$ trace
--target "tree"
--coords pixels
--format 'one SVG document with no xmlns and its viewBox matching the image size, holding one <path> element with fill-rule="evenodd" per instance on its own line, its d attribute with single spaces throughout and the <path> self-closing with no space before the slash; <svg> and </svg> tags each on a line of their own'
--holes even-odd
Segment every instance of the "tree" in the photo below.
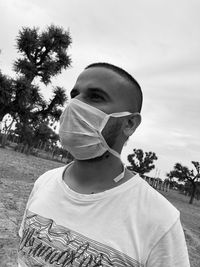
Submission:
<svg viewBox="0 0 200 267">
<path fill-rule="evenodd" d="M 22 29 L 17 37 L 17 46 L 18 52 L 22 53 L 22 57 L 16 60 L 14 64 L 14 69 L 17 73 L 21 74 L 27 78 L 31 83 L 35 77 L 40 77 L 42 82 L 46 84 L 50 83 L 52 77 L 60 73 L 61 73 L 62 69 L 65 69 L 70 66 L 71 60 L 67 53 L 67 49 L 71 43 L 71 38 L 69 32 L 64 31 L 62 27 L 51 25 L 44 31 L 40 33 L 38 28 L 34 28 L 24 27 Z"/>
<path fill-rule="evenodd" d="M 52 128 L 56 128 L 56 122 L 58 121 L 62 111 L 59 107 L 64 105 L 67 98 L 64 89 L 59 87 L 60 88 L 55 88 L 54 93 L 53 99 L 48 102 L 42 100 L 36 97 L 37 95 L 28 100 L 29 105 L 27 105 L 25 109 L 25 104 L 23 105 L 24 109 L 19 109 L 18 114 L 20 119 L 16 125 L 16 129 L 15 133 L 20 137 L 20 143 L 24 143 L 24 146 L 27 146 L 27 151 L 29 152 L 31 148 L 35 146 L 40 141 L 43 143 L 48 143 L 56 139 L 56 141 L 58 140 L 57 135 L 53 132 Z M 35 103 L 32 106 L 31 103 Z M 35 102 L 32 101 L 35 99 Z M 58 97 L 62 97 L 61 99 Z"/>
<path fill-rule="evenodd" d="M 39 86 L 34 83 L 33 84 L 34 78 L 39 77 L 41 81 L 46 85 L 50 83 L 52 77 L 58 74 L 64 69 L 70 66 L 71 60 L 67 53 L 67 49 L 71 43 L 71 38 L 69 32 L 65 32 L 63 28 L 52 25 L 42 32 L 39 32 L 39 28 L 32 28 L 24 27 L 19 33 L 17 37 L 17 50 L 21 53 L 21 57 L 16 60 L 14 64 L 14 69 L 18 74 L 16 79 L 11 79 L 0 73 L 0 123 L 6 114 L 10 113 L 16 123 L 16 131 L 19 136 L 19 139 L 24 145 L 33 146 L 38 135 L 38 131 L 48 134 L 53 138 L 52 129 L 48 126 L 53 126 L 58 121 L 62 111 L 59 107 L 63 106 L 67 99 L 66 92 L 64 88 L 58 86 L 53 88 L 53 97 L 47 102 L 40 93 Z M 44 135 L 39 134 L 40 138 L 42 135 L 44 140 Z"/>
<path fill-rule="evenodd" d="M 16 80 L 11 79 L 0 73 L 0 124 L 5 115 L 9 113 L 13 116 L 18 118 L 18 123 L 27 124 L 27 123 L 39 121 L 41 117 L 46 120 L 49 115 L 54 121 L 58 120 L 61 113 L 59 106 L 62 106 L 66 100 L 66 94 L 64 88 L 58 87 L 54 88 L 54 96 L 49 103 L 46 102 L 39 92 L 39 87 L 32 84 L 35 77 L 40 77 L 42 82 L 46 85 L 51 82 L 51 78 L 70 66 L 71 60 L 67 53 L 67 49 L 71 43 L 71 39 L 70 34 L 61 27 L 51 25 L 44 31 L 40 33 L 38 28 L 34 28 L 24 27 L 19 33 L 17 37 L 17 49 L 20 54 L 21 52 L 21 57 L 16 60 L 14 64 L 14 70 L 17 72 L 18 76 Z"/>
<path fill-rule="evenodd" d="M 18 129 L 20 124 L 21 131 L 17 134 L 21 133 L 20 137 L 21 141 L 22 142 L 27 144 L 30 145 L 30 141 L 32 137 L 34 134 L 34 132 L 32 128 L 34 119 L 34 112 L 39 109 L 43 106 L 45 101 L 39 91 L 39 87 L 35 85 L 29 83 L 25 77 L 22 76 L 17 78 L 16 79 L 13 83 L 14 87 L 14 93 L 13 100 L 10 104 L 11 112 L 11 114 L 16 123 Z M 38 117 L 37 120 L 38 122 Z"/>
<path fill-rule="evenodd" d="M 196 161 L 192 161 L 191 163 L 193 164 L 196 170 L 196 175 L 194 174 L 194 170 L 190 170 L 187 166 L 183 166 L 181 163 L 177 163 L 174 165 L 174 169 L 168 173 L 167 172 L 167 176 L 170 178 L 174 178 L 173 177 L 178 179 L 178 181 L 182 181 L 186 183 L 188 182 L 191 184 L 192 188 L 191 196 L 190 199 L 189 203 L 192 204 L 194 199 L 197 187 L 197 182 L 199 177 L 200 179 L 200 163 Z"/>
<path fill-rule="evenodd" d="M 13 80 L 7 76 L 5 75 L 3 75 L 0 71 L 0 122 L 1 122 L 6 114 L 11 113 L 11 105 L 14 95 L 14 91 Z"/>
<path fill-rule="evenodd" d="M 34 115 L 37 119 L 39 115 L 40 116 L 41 116 L 43 120 L 48 118 L 49 121 L 50 119 L 52 123 L 59 120 L 62 110 L 58 107 L 65 105 L 63 104 L 67 101 L 66 90 L 63 88 L 58 86 L 53 88 L 53 96 L 49 103 L 45 102 L 42 103 L 41 109 L 39 109 L 34 112 Z"/>
<path fill-rule="evenodd" d="M 54 87 L 53 92 L 53 98 L 46 102 L 41 94 L 40 94 L 38 86 L 33 85 L 33 81 L 35 77 L 40 77 L 42 82 L 46 85 L 51 82 L 51 78 L 70 66 L 71 60 L 67 53 L 67 49 L 71 42 L 71 38 L 68 32 L 65 31 L 60 27 L 52 25 L 40 34 L 38 28 L 31 29 L 26 27 L 21 30 L 17 38 L 17 49 L 22 55 L 22 57 L 16 60 L 14 64 L 14 69 L 20 76 L 16 85 L 16 96 L 13 105 L 15 111 L 18 115 L 19 119 L 17 126 L 17 130 L 21 137 L 21 140 L 29 146 L 34 145 L 34 136 L 38 134 L 38 129 L 43 129 L 44 127 L 43 123 L 54 125 L 53 124 L 58 121 L 62 111 L 59 107 L 63 106 L 67 98 L 65 89 L 61 87 Z"/>
<path fill-rule="evenodd" d="M 3 75 L 0 71 L 0 135 L 2 131 L 2 122 L 6 114 L 7 115 L 8 114 L 13 115 L 12 104 L 13 98 L 14 100 L 15 90 L 13 80 L 9 77 L 5 75 Z M 5 125 L 3 133 L 0 138 L 1 146 L 3 147 L 5 146 L 8 133 L 8 132 L 11 127 L 10 128 Z M 14 119 L 13 120 L 10 126 L 12 126 Z M 5 131 L 6 128 L 6 133 Z"/>
<path fill-rule="evenodd" d="M 23 142 L 25 139 L 28 146 L 27 148 L 36 147 L 39 142 L 43 143 L 41 144 L 45 144 L 45 143 L 52 146 L 54 144 L 59 140 L 58 134 L 55 133 L 49 126 L 47 122 L 42 122 L 39 124 L 35 125 L 31 124 L 25 126 L 28 128 L 24 129 L 24 125 L 17 123 L 16 126 L 15 133 L 20 136 L 21 136 Z M 27 134 L 28 133 L 30 133 L 26 136 L 23 136 Z"/>
<path fill-rule="evenodd" d="M 150 151 L 151 152 L 143 152 L 143 150 L 141 149 L 133 149 L 133 154 L 128 155 L 128 161 L 129 161 L 131 165 L 127 167 L 129 170 L 137 172 L 141 174 L 147 173 L 151 171 L 151 170 L 155 168 L 155 166 L 153 163 L 154 161 L 158 159 L 155 153 Z"/>
</svg>

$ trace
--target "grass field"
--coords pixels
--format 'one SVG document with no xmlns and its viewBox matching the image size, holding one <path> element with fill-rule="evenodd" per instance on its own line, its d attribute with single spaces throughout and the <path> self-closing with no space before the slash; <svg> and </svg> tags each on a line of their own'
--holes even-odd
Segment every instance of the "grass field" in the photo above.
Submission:
<svg viewBox="0 0 200 267">
<path fill-rule="evenodd" d="M 18 231 L 19 227 L 25 207 L 26 202 L 34 182 L 37 177 L 46 171 L 63 165 L 60 163 L 51 161 L 26 155 L 9 150 L 0 148 L 0 267 L 17 267 L 16 260 L 18 241 Z M 189 199 L 175 191 L 170 190 L 169 192 L 160 192 L 175 206 L 181 211 L 181 220 L 183 225 L 190 257 L 191 267 L 200 267 L 200 202 L 195 201 L 193 205 L 188 204 Z"/>
</svg>

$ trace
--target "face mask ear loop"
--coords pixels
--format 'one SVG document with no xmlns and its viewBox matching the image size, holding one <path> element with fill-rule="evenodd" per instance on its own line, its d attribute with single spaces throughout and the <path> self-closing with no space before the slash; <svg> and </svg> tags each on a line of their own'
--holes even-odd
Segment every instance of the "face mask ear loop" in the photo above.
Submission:
<svg viewBox="0 0 200 267">
<path fill-rule="evenodd" d="M 122 173 L 118 175 L 118 176 L 113 179 L 116 183 L 120 181 L 120 180 L 124 178 L 125 172 L 125 167 L 123 164 L 123 169 Z"/>
<path fill-rule="evenodd" d="M 109 119 L 112 115 L 115 115 L 113 114 L 108 114 L 104 119 L 101 124 L 101 126 L 99 130 L 99 136 L 100 136 L 102 141 L 107 148 L 110 153 L 117 157 L 121 159 L 121 155 L 117 152 L 109 147 L 104 138 L 102 134 L 101 133 L 103 129 L 107 123 Z M 116 183 L 118 182 L 124 177 L 125 173 L 125 167 L 123 164 L 123 169 L 122 173 L 118 175 L 118 176 L 113 179 Z M 124 111 L 124 116 L 130 115 L 130 112 L 129 114 L 125 112 Z M 122 114 L 119 114 L 118 116 L 118 113 L 116 117 L 120 117 L 120 115 L 122 116 Z"/>
<path fill-rule="evenodd" d="M 101 132 L 102 132 L 103 129 L 107 123 L 110 117 L 122 117 L 127 116 L 131 114 L 130 112 L 118 112 L 120 113 L 115 113 L 107 114 L 103 120 L 101 124 L 101 126 L 99 130 L 99 135 L 102 141 L 109 152 L 120 159 L 121 159 L 121 155 L 116 151 L 110 148 L 106 142 Z"/>
<path fill-rule="evenodd" d="M 101 139 L 104 144 L 104 145 L 110 153 L 117 157 L 121 159 L 121 155 L 117 152 L 109 147 L 104 138 L 101 132 L 102 132 L 103 129 L 107 123 L 110 117 L 110 116 L 108 113 L 103 120 L 100 127 L 99 131 L 99 135 Z"/>
</svg>

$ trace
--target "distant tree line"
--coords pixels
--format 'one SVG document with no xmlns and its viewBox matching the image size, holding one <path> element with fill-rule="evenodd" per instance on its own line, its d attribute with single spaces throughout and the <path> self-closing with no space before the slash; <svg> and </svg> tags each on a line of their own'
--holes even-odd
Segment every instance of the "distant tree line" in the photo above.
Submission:
<svg viewBox="0 0 200 267">
<path fill-rule="evenodd" d="M 184 182 L 184 186 L 182 185 L 178 185 L 179 190 L 185 194 L 185 195 L 189 195 L 190 197 L 189 203 L 192 204 L 194 200 L 195 196 L 198 200 L 199 199 L 200 191 L 200 181 L 199 183 L 200 175 L 200 162 L 195 161 L 191 161 L 191 162 L 196 170 L 191 170 L 186 166 L 184 166 L 180 163 L 176 163 L 174 166 L 173 170 L 168 173 L 167 172 L 167 177 L 171 180 L 175 179 L 174 178 L 181 182 Z"/>
<path fill-rule="evenodd" d="M 185 195 L 190 197 L 189 203 L 192 204 L 195 198 L 198 200 L 200 199 L 200 162 L 196 161 L 191 162 L 193 165 L 195 170 L 191 170 L 186 166 L 184 166 L 180 163 L 176 163 L 173 168 L 170 172 L 166 174 L 166 178 L 163 182 L 159 177 L 150 177 L 146 174 L 155 168 L 154 161 L 158 159 L 155 153 L 150 151 L 151 152 L 145 152 L 141 149 L 133 149 L 133 153 L 128 156 L 129 165 L 126 167 L 131 171 L 139 173 L 141 177 L 147 181 L 151 185 L 155 188 L 160 190 L 164 190 L 169 188 L 177 190 L 181 193 L 185 194 Z"/>
</svg>

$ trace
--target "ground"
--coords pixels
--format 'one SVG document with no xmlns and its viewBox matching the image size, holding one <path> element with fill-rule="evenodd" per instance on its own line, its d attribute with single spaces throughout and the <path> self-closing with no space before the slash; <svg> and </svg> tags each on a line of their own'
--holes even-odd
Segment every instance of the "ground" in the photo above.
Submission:
<svg viewBox="0 0 200 267">
<path fill-rule="evenodd" d="M 23 154 L 6 149 L 0 148 L 0 267 L 17 267 L 16 259 L 17 255 L 17 248 L 19 239 L 18 235 L 18 231 L 25 207 L 26 202 L 34 182 L 37 177 L 46 171 L 64 165 L 60 163 L 31 156 L 27 156 Z M 181 214 L 181 219 L 185 234 L 190 257 L 191 267 L 200 267 L 200 201 L 195 201 L 193 205 L 188 204 L 189 199 L 183 195 L 180 194 L 176 191 L 171 190 L 168 192 L 164 192 L 160 191 L 168 200 L 180 210 Z"/>
<path fill-rule="evenodd" d="M 168 191 L 170 192 L 166 192 L 158 191 L 161 193 L 180 211 L 181 220 L 185 234 L 188 249 L 189 253 L 191 267 L 200 267 L 200 201 L 195 200 L 193 205 L 189 204 L 189 197 L 186 197 L 178 192 L 173 190 Z"/>
</svg>

